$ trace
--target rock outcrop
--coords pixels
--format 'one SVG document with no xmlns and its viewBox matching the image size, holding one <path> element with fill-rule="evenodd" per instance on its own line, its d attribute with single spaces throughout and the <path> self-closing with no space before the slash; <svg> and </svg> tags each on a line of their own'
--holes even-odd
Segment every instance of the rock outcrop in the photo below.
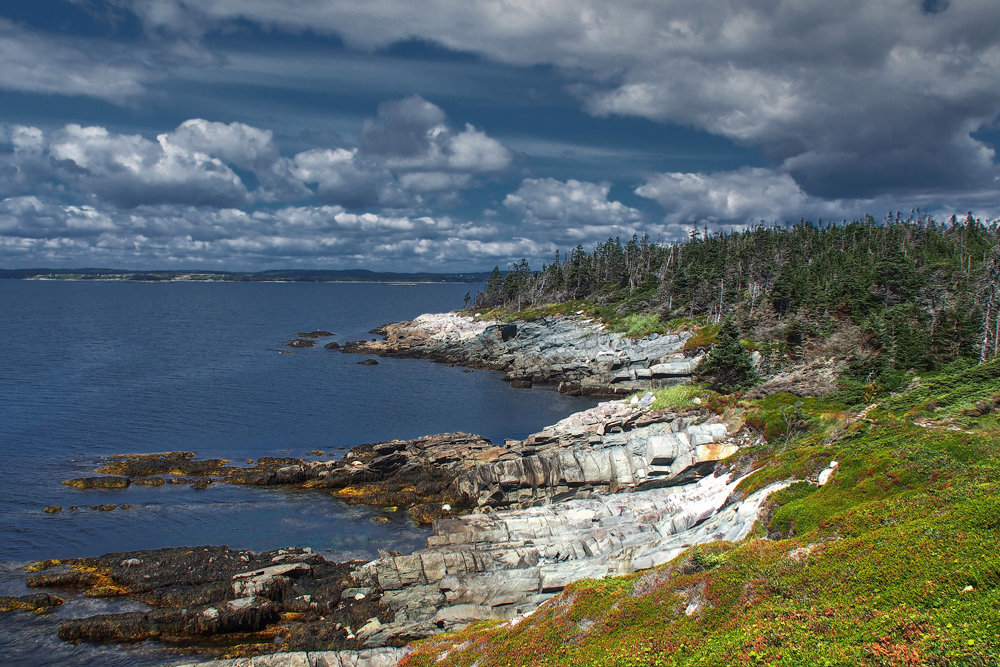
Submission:
<svg viewBox="0 0 1000 667">
<path fill-rule="evenodd" d="M 287 484 L 324 489 L 355 502 L 406 505 L 435 526 L 426 548 L 407 555 L 386 550 L 369 563 L 333 564 L 306 550 L 292 549 L 258 555 L 217 547 L 124 554 L 41 565 L 29 585 L 80 588 L 95 596 L 125 596 L 151 606 L 149 611 L 68 620 L 59 627 L 64 639 L 100 641 L 172 640 L 212 636 L 283 637 L 278 654 L 210 663 L 215 667 L 292 666 L 383 667 L 401 659 L 406 642 L 488 619 L 510 620 L 528 613 L 578 579 L 623 574 L 665 563 L 696 543 L 745 538 L 770 494 L 789 483 L 777 482 L 747 495 L 737 489 L 749 463 L 724 464 L 757 437 L 742 428 L 736 413 L 719 415 L 699 404 L 672 411 L 652 410 L 653 393 L 639 399 L 610 401 L 571 416 L 521 441 L 508 440 L 500 447 L 479 436 L 459 433 L 362 445 L 337 462 L 262 458 L 250 469 L 221 460 L 195 461 L 190 453 L 117 456 L 101 471 L 129 478 L 148 473 L 179 473 L 253 484 Z M 263 641 L 247 653 L 265 652 Z"/>
<path fill-rule="evenodd" d="M 252 657 L 213 661 L 202 663 L 189 663 L 175 667 L 385 667 L 394 667 L 407 653 L 406 648 L 381 647 L 356 651 L 287 652 Z"/>
<path fill-rule="evenodd" d="M 648 393 L 643 399 L 632 404 L 622 401 L 610 401 L 573 415 L 521 441 L 506 441 L 507 450 L 495 461 L 476 466 L 459 475 L 455 483 L 458 492 L 478 506 L 523 507 L 574 498 L 586 498 L 593 494 L 673 486 L 697 480 L 711 472 L 716 462 L 737 452 L 747 434 L 738 439 L 729 438 L 727 427 L 720 417 L 694 408 L 678 413 L 647 410 L 654 397 Z"/>
<path fill-rule="evenodd" d="M 472 367 L 506 371 L 506 379 L 524 387 L 534 383 L 555 383 L 563 393 L 603 396 L 622 395 L 673 384 L 691 375 L 701 358 L 685 356 L 683 347 L 690 334 L 686 332 L 666 335 L 652 334 L 635 341 L 620 333 L 607 332 L 600 323 L 580 317 L 548 317 L 535 320 L 501 323 L 448 313 L 422 315 L 414 320 L 386 325 L 373 331 L 386 337 L 381 341 L 355 341 L 344 344 L 344 352 L 396 357 L 425 358 Z"/>
<path fill-rule="evenodd" d="M 332 563 L 308 549 L 289 548 L 258 554 L 215 546 L 172 548 L 105 555 L 101 557 L 42 562 L 33 566 L 27 582 L 30 587 L 75 590 L 94 598 L 126 598 L 147 606 L 146 610 L 67 619 L 60 623 L 57 634 L 65 641 L 132 642 L 151 639 L 212 647 L 226 646 L 229 653 L 253 654 L 281 649 L 295 651 L 362 650 L 364 638 L 354 632 L 375 620 L 379 626 L 393 621 L 392 611 L 380 602 L 381 591 L 376 585 L 358 589 L 349 575 L 361 562 Z M 4 599 L 10 608 L 46 609 L 63 601 L 44 593 L 12 599 Z M 273 640 L 281 638 L 280 648 Z"/>
<path fill-rule="evenodd" d="M 473 514 L 437 522 L 427 548 L 410 555 L 386 553 L 354 573 L 358 581 L 384 589 L 382 600 L 394 613 L 394 619 L 368 639 L 370 646 L 462 628 L 472 621 L 487 619 L 508 619 L 530 612 L 575 580 L 627 573 L 665 563 L 693 544 L 746 537 L 768 495 L 788 484 L 777 482 L 733 504 L 725 505 L 740 481 L 727 474 L 710 476 L 684 486 L 618 494 L 484 514 Z"/>
<path fill-rule="evenodd" d="M 454 483 L 459 475 L 480 465 L 497 461 L 508 452 L 505 448 L 496 446 L 488 438 L 464 433 L 445 433 L 405 441 L 397 440 L 361 445 L 352 449 L 339 461 L 309 461 L 288 457 L 262 457 L 250 466 L 235 465 L 224 459 L 197 460 L 193 452 L 173 452 L 150 454 L 130 454 L 113 456 L 97 471 L 109 475 L 71 480 L 64 483 L 81 488 L 123 488 L 131 484 L 164 484 L 163 475 L 168 475 L 170 483 L 190 483 L 193 488 L 206 488 L 211 481 L 260 486 L 292 486 L 323 490 L 350 503 L 409 508 L 415 519 L 423 523 L 473 505 L 473 499 L 460 491 Z"/>
</svg>

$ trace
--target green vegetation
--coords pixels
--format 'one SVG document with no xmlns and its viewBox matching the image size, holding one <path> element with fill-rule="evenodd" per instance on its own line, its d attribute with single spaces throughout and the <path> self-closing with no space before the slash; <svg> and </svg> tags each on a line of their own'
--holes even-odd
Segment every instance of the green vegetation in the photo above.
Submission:
<svg viewBox="0 0 1000 667">
<path fill-rule="evenodd" d="M 652 410 L 678 411 L 683 409 L 690 408 L 693 404 L 693 399 L 698 397 L 700 401 L 704 392 L 699 387 L 686 384 L 678 384 L 666 388 L 653 391 L 655 398 L 651 406 Z"/>
<path fill-rule="evenodd" d="M 990 359 L 1000 353 L 1000 259 L 997 222 L 986 224 L 970 217 L 941 224 L 923 215 L 904 219 L 896 215 L 879 224 L 871 218 L 843 224 L 809 223 L 782 226 L 761 226 L 741 232 L 712 234 L 694 232 L 683 244 L 663 245 L 635 237 L 625 242 L 612 238 L 588 252 L 581 245 L 534 272 L 524 259 L 504 274 L 496 267 L 483 291 L 477 295 L 470 311 L 526 318 L 579 311 L 633 337 L 717 324 L 730 316 L 746 336 L 745 346 L 762 351 L 765 372 L 805 360 L 832 338 L 847 342 L 845 381 L 855 381 L 859 401 L 869 383 L 884 391 L 898 390 L 906 370 L 936 371 L 959 359 Z M 686 348 L 690 353 L 714 344 L 714 331 L 699 332 Z"/>
<path fill-rule="evenodd" d="M 661 333 L 665 332 L 665 327 L 657 313 L 638 313 L 628 315 L 623 318 L 611 329 L 615 331 L 621 331 L 633 338 L 641 338 L 652 333 Z"/>
<path fill-rule="evenodd" d="M 740 543 L 716 543 L 694 547 L 663 567 L 619 577 L 579 581 L 517 625 L 482 623 L 461 632 L 424 640 L 402 664 L 411 667 L 539 665 L 663 665 L 976 666 L 1000 665 L 1000 453 L 996 415 L 1000 408 L 1000 359 L 980 365 L 962 362 L 908 381 L 908 390 L 859 410 L 848 390 L 817 399 L 778 394 L 755 400 L 727 397 L 689 385 L 657 391 L 657 407 L 688 407 L 695 395 L 729 417 L 740 414 L 762 437 L 740 455 L 752 459 L 755 471 L 738 489 L 746 494 L 779 479 L 801 480 L 772 496 L 754 534 Z M 838 465 L 827 483 L 818 487 L 816 478 L 834 460 Z"/>
<path fill-rule="evenodd" d="M 754 367 L 751 356 L 741 343 L 741 334 L 735 322 L 730 318 L 723 323 L 717 335 L 717 341 L 707 356 L 698 366 L 697 377 L 718 392 L 727 393 L 744 390 L 759 382 L 759 378 Z"/>
</svg>

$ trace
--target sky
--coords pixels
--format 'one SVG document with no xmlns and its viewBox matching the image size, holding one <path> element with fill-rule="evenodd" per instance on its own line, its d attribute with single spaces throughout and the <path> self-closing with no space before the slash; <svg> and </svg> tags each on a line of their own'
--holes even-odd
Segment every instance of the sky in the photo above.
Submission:
<svg viewBox="0 0 1000 667">
<path fill-rule="evenodd" d="M 988 221 L 1000 217 L 1000 173 L 995 152 L 1000 136 L 1000 2 L 989 0 L 236 0 L 0 0 L 0 268 L 81 267 L 244 270 L 364 268 L 393 271 L 483 271 L 527 258 L 535 269 L 559 252 L 644 233 L 662 244 L 684 239 L 696 229 L 710 232 L 804 219 L 834 221 L 923 209 L 939 220 L 969 212 Z"/>
</svg>

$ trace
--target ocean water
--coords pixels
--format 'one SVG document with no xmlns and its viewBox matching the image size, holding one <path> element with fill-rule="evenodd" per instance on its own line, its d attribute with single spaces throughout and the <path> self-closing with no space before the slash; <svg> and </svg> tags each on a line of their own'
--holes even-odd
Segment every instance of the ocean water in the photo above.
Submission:
<svg viewBox="0 0 1000 667">
<path fill-rule="evenodd" d="M 453 431 L 475 432 L 495 440 L 521 438 L 573 412 L 595 405 L 594 399 L 562 396 L 550 388 L 512 389 L 494 372 L 474 372 L 421 360 L 381 359 L 378 366 L 357 365 L 362 357 L 323 349 L 322 344 L 373 337 L 368 332 L 380 324 L 458 308 L 471 285 L 425 284 L 410 288 L 378 284 L 294 283 L 210 283 L 144 284 L 0 280 L 0 540 L 0 596 L 25 593 L 23 565 L 35 560 L 184 545 L 221 544 L 260 551 L 289 545 L 333 552 L 332 559 L 371 558 L 382 548 L 408 552 L 423 546 L 429 531 L 412 524 L 403 512 L 387 515 L 379 509 L 347 505 L 322 492 L 242 487 L 216 483 L 201 492 L 182 485 L 79 491 L 60 482 L 92 473 L 104 457 L 116 454 L 182 451 L 237 461 L 270 455 L 315 458 L 314 449 L 338 456 L 357 444 Z M 149 647 L 74 647 L 53 639 L 55 623 L 64 616 L 93 614 L 104 602 L 72 599 L 51 617 L 0 614 L 0 664 L 107 665 L 149 664 L 165 657 Z M 338 334 L 290 354 L 278 353 L 295 334 L 320 329 Z M 98 504 L 137 505 L 108 512 L 87 509 Z M 81 507 L 52 515 L 41 511 L 49 505 Z M 374 516 L 391 516 L 389 523 L 372 521 Z"/>
</svg>

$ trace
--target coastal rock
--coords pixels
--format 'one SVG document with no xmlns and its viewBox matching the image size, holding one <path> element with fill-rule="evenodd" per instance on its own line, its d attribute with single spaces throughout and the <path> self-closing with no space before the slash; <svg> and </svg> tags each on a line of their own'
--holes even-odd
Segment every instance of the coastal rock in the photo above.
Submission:
<svg viewBox="0 0 1000 667">
<path fill-rule="evenodd" d="M 317 338 L 334 336 L 335 334 L 331 332 L 324 330 L 317 330 L 312 332 L 304 333 L 297 333 L 296 335 L 301 338 Z"/>
<path fill-rule="evenodd" d="M 46 613 L 64 603 L 64 599 L 55 596 L 43 593 L 36 593 L 17 597 L 0 596 L 0 612 L 21 611 L 29 611 L 38 614 Z"/>
<path fill-rule="evenodd" d="M 308 339 L 297 339 L 285 344 L 289 347 L 300 348 L 309 348 L 314 347 L 315 341 Z"/>
<path fill-rule="evenodd" d="M 381 341 L 353 341 L 345 344 L 343 352 L 407 358 L 424 358 L 471 367 L 505 371 L 513 387 L 526 387 L 528 383 L 556 383 L 562 393 L 606 396 L 622 395 L 669 385 L 691 376 L 701 357 L 686 358 L 681 351 L 690 333 L 656 335 L 633 340 L 620 333 L 607 332 L 601 324 L 581 317 L 547 317 L 534 320 L 503 323 L 447 313 L 422 315 L 411 321 L 389 324 L 375 330 L 386 337 Z"/>
<path fill-rule="evenodd" d="M 375 617 L 381 625 L 393 621 L 392 612 L 380 602 L 381 589 L 369 585 L 366 595 L 345 597 L 342 592 L 353 585 L 350 574 L 361 562 L 330 563 L 312 550 L 291 548 L 257 554 L 220 547 L 195 547 L 108 554 L 102 557 L 41 562 L 29 568 L 39 572 L 28 578 L 29 587 L 57 587 L 81 590 L 86 596 L 127 598 L 148 606 L 147 610 L 63 620 L 58 635 L 66 641 L 130 642 L 153 638 L 166 642 L 183 641 L 193 637 L 211 637 L 235 650 L 242 644 L 253 653 L 279 650 L 272 637 L 282 637 L 281 648 L 293 651 L 362 650 L 362 643 L 344 628 L 361 627 Z M 41 605 L 45 593 L 30 597 Z"/>
<path fill-rule="evenodd" d="M 244 658 L 240 658 L 179 665 L 176 667 L 394 667 L 409 652 L 406 648 L 386 647 L 379 647 L 357 651 L 328 651 L 290 652 Z"/>
<path fill-rule="evenodd" d="M 650 394 L 632 402 L 610 401 L 573 415 L 521 441 L 510 441 L 500 448 L 483 437 L 461 433 L 441 434 L 408 441 L 393 441 L 357 446 L 339 461 L 306 461 L 295 458 L 262 457 L 251 467 L 233 466 L 220 459 L 197 461 L 190 452 L 115 456 L 101 470 L 142 475 L 148 471 L 192 474 L 192 478 L 172 476 L 169 482 L 192 482 L 195 488 L 205 488 L 213 479 L 244 485 L 290 485 L 327 490 L 347 502 L 408 508 L 417 522 L 426 523 L 473 506 L 524 507 L 532 504 L 586 497 L 590 494 L 670 486 L 695 481 L 711 472 L 715 461 L 732 456 L 742 444 L 730 437 L 720 418 L 699 407 L 675 414 L 648 409 L 654 397 Z"/>
<path fill-rule="evenodd" d="M 377 360 L 373 359 L 367 359 L 356 363 L 360 365 L 378 365 L 379 363 Z"/>
<path fill-rule="evenodd" d="M 695 409 L 679 414 L 648 410 L 653 398 L 649 395 L 633 403 L 610 401 L 577 413 L 519 442 L 513 441 L 502 458 L 469 469 L 458 477 L 455 483 L 458 491 L 479 506 L 506 507 L 525 507 L 542 502 L 559 501 L 591 494 L 672 486 L 696 481 L 713 471 L 714 462 L 734 455 L 751 435 L 731 437 L 720 417 Z"/>
<path fill-rule="evenodd" d="M 383 602 L 393 610 L 395 621 L 379 629 L 378 637 L 386 641 L 399 636 L 428 636 L 442 631 L 457 630 L 476 620 L 505 619 L 530 612 L 575 580 L 623 574 L 665 563 L 693 544 L 723 540 L 740 540 L 748 534 L 769 494 L 787 486 L 788 482 L 774 483 L 733 504 L 725 504 L 741 481 L 725 474 L 707 476 L 688 485 L 558 502 L 546 505 L 464 516 L 437 521 L 427 548 L 406 557 L 387 553 L 358 569 L 354 576 L 361 583 L 380 586 L 384 591 Z"/>
<path fill-rule="evenodd" d="M 80 478 L 64 481 L 63 484 L 81 489 L 119 489 L 128 487 L 130 483 L 129 477 L 113 476 L 103 476 L 101 477 L 94 477 Z"/>
<path fill-rule="evenodd" d="M 414 519 L 433 522 L 434 531 L 425 548 L 409 555 L 384 550 L 369 563 L 331 564 L 309 550 L 290 549 L 256 555 L 217 547 L 130 553 L 51 564 L 70 571 L 41 572 L 29 578 L 28 585 L 78 588 L 93 596 L 124 596 L 151 606 L 152 610 L 64 621 L 59 634 L 71 640 L 116 641 L 182 641 L 184 637 L 280 635 L 283 654 L 239 664 L 362 664 L 363 649 L 397 645 L 486 619 L 507 620 L 530 612 L 575 580 L 627 573 L 665 563 L 693 544 L 745 537 L 769 494 L 788 484 L 780 481 L 748 495 L 736 490 L 742 479 L 718 461 L 735 455 L 755 437 L 744 431 L 730 433 L 726 422 L 703 406 L 674 412 L 652 410 L 652 394 L 628 400 L 609 401 L 573 415 L 522 440 L 508 440 L 500 448 L 481 436 L 457 433 L 357 446 L 339 461 L 304 461 L 292 458 L 261 457 L 252 468 L 213 464 L 205 467 L 184 453 L 119 457 L 108 465 L 170 467 L 174 473 L 189 465 L 235 483 L 288 484 L 326 490 L 346 501 L 412 507 Z M 401 654 L 385 652 L 371 660 L 398 659 Z"/>
<path fill-rule="evenodd" d="M 325 349 L 332 350 L 341 349 L 341 345 L 338 342 L 335 341 L 328 343 L 324 346 Z"/>
<path fill-rule="evenodd" d="M 140 454 L 130 454 L 111 456 L 107 463 L 96 471 L 113 475 L 122 475 L 130 477 L 168 474 L 198 476 L 217 474 L 217 470 L 231 462 L 223 459 L 209 459 L 194 461 L 194 452 L 170 452 L 166 453 Z"/>
</svg>

